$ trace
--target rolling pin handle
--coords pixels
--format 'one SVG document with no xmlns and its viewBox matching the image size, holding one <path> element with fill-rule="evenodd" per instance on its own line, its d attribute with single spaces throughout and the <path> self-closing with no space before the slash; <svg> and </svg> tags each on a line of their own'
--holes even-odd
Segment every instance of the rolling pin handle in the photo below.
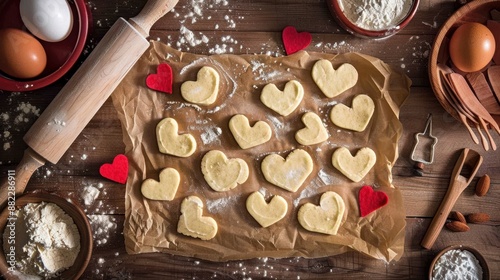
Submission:
<svg viewBox="0 0 500 280">
<path fill-rule="evenodd" d="M 148 36 L 151 28 L 155 22 L 166 14 L 174 8 L 178 1 L 179 0 L 149 0 L 141 11 L 136 17 L 130 18 L 129 22 L 140 32 L 146 37 Z"/>
<path fill-rule="evenodd" d="M 2 182 L 0 188 L 0 209 L 3 209 L 8 199 L 12 196 L 16 197 L 22 195 L 31 176 L 37 169 L 45 164 L 45 159 L 35 152 L 30 148 L 25 150 L 23 157 L 21 161 L 16 168 L 15 173 L 11 174 L 7 174 L 5 181 Z M 11 188 L 15 186 L 14 190 Z"/>
</svg>

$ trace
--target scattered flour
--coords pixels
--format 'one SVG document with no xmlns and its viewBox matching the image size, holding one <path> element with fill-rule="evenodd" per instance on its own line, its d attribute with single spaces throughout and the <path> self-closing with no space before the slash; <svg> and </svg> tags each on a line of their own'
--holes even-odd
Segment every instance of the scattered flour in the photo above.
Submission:
<svg viewBox="0 0 500 280">
<path fill-rule="evenodd" d="M 207 200 L 206 202 L 207 210 L 212 213 L 216 213 L 222 211 L 227 207 L 235 204 L 238 200 L 240 196 L 239 195 L 235 195 L 233 196 L 223 197 L 218 199 L 212 200 Z"/>
<path fill-rule="evenodd" d="M 117 227 L 116 220 L 115 218 L 109 215 L 88 215 L 89 220 L 91 226 L 93 230 L 93 235 L 94 241 L 97 246 L 101 246 L 107 243 L 110 237 L 111 231 L 115 231 Z"/>
<path fill-rule="evenodd" d="M 100 194 L 100 190 L 92 185 L 90 185 L 84 187 L 81 196 L 84 201 L 84 204 L 88 206 L 93 204 L 95 200 L 99 195 Z"/>
</svg>

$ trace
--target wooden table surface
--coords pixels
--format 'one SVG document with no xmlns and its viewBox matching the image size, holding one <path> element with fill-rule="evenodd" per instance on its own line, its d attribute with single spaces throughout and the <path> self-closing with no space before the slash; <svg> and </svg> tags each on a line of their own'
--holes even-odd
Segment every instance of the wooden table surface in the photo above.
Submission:
<svg viewBox="0 0 500 280">
<path fill-rule="evenodd" d="M 267 258 L 217 263 L 166 254 L 126 255 L 122 233 L 124 217 L 124 186 L 101 178 L 98 171 L 100 165 L 111 161 L 115 155 L 124 152 L 121 127 L 114 108 L 109 99 L 80 135 L 57 165 L 48 164 L 37 171 L 29 182 L 26 192 L 41 190 L 55 193 L 81 204 L 90 218 L 95 238 L 93 256 L 82 279 L 338 279 L 359 279 L 364 276 L 373 279 L 425 279 L 432 259 L 439 250 L 451 245 L 461 244 L 472 246 L 483 253 L 489 264 L 493 280 L 500 277 L 500 155 L 498 151 L 485 152 L 482 147 L 473 143 L 464 126 L 452 118 L 439 104 L 433 93 L 428 80 L 427 65 L 433 39 L 440 27 L 456 8 L 453 0 L 422 0 L 413 21 L 397 35 L 383 40 L 372 40 L 356 38 L 340 28 L 331 16 L 324 0 L 207 0 L 180 0 L 174 11 L 166 15 L 153 26 L 150 39 L 159 40 L 183 51 L 201 54 L 221 53 L 285 55 L 280 32 L 286 25 L 294 25 L 298 30 L 311 32 L 314 40 L 306 50 L 331 53 L 360 52 L 377 57 L 409 76 L 413 83 L 410 96 L 402 109 L 400 118 L 404 126 L 404 133 L 399 144 L 400 156 L 393 169 L 394 184 L 402 189 L 407 219 L 405 253 L 399 261 L 387 263 L 352 252 L 337 256 L 315 259 L 294 258 L 282 259 Z M 477 175 L 490 174 L 492 184 L 489 193 L 483 197 L 474 196 L 475 179 L 458 200 L 454 209 L 463 213 L 484 212 L 491 216 L 491 221 L 484 224 L 470 224 L 469 232 L 457 233 L 443 229 L 432 250 L 425 250 L 419 244 L 448 186 L 452 169 L 461 149 L 466 147 L 476 150 L 484 157 L 484 162 Z M 19 162 L 26 146 L 21 138 L 70 77 L 71 73 L 53 85 L 36 91 L 22 93 L 0 92 L 0 170 L 3 177 Z M 128 18 L 137 15 L 147 0 L 87 1 L 93 18 L 93 27 L 83 56 L 88 54 L 118 17 Z M 414 142 L 414 134 L 423 130 L 428 113 L 434 116 L 434 134 L 438 139 L 434 163 L 426 167 L 422 177 L 413 175 L 410 155 Z M 96 186 L 100 192 L 96 199 L 85 202 L 85 186 Z M 500 146 L 500 136 L 494 135 L 495 142 Z"/>
</svg>

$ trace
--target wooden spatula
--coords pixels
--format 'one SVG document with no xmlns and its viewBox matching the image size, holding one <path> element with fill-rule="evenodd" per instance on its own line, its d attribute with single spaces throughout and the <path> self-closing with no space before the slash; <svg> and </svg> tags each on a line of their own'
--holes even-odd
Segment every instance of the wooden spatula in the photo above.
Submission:
<svg viewBox="0 0 500 280">
<path fill-rule="evenodd" d="M 499 115 L 500 113 L 500 105 L 497 100 L 492 90 L 483 73 L 479 72 L 474 72 L 472 73 L 468 73 L 465 77 L 472 88 L 476 96 L 480 102 L 489 113 Z"/>
<path fill-rule="evenodd" d="M 497 66 L 492 66 L 488 68 L 487 73 L 489 82 L 498 102 L 500 103 L 500 65 L 495 65 Z"/>
<path fill-rule="evenodd" d="M 18 196 L 23 193 L 27 183 L 33 172 L 47 161 L 57 163 L 62 156 L 128 72 L 150 45 L 146 39 L 152 26 L 157 20 L 168 12 L 177 4 L 178 0 L 149 0 L 139 14 L 127 21 L 121 17 L 111 28 L 89 56 L 33 125 L 24 137 L 25 141 L 29 146 L 16 170 L 15 192 Z M 9 190 L 7 180 L 1 184 L 0 195 L 0 205 L 4 206 Z"/>
</svg>

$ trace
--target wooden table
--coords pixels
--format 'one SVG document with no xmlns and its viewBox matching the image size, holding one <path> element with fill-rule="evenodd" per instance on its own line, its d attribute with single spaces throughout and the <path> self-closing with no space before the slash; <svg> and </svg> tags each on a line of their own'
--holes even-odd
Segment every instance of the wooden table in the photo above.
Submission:
<svg viewBox="0 0 500 280">
<path fill-rule="evenodd" d="M 180 0 L 175 10 L 159 20 L 152 30 L 150 39 L 159 40 L 184 51 L 201 54 L 210 54 L 215 52 L 284 55 L 280 32 L 286 25 L 293 25 L 300 31 L 310 31 L 314 40 L 307 50 L 334 53 L 355 51 L 378 57 L 396 69 L 405 72 L 413 81 L 410 95 L 401 112 L 400 118 L 404 126 L 404 133 L 399 144 L 400 156 L 393 169 L 394 184 L 402 189 L 407 217 L 407 224 L 404 256 L 397 262 L 386 263 L 352 252 L 337 256 L 315 259 L 257 259 L 219 263 L 163 254 L 126 255 L 122 233 L 124 217 L 124 186 L 100 178 L 98 171 L 100 165 L 111 160 L 117 154 L 124 152 L 121 128 L 114 108 L 109 100 L 88 125 L 57 165 L 47 164 L 35 173 L 28 185 L 26 192 L 42 190 L 59 194 L 81 204 L 91 219 L 95 238 L 93 256 L 83 279 L 329 279 L 337 278 L 357 279 L 368 276 L 372 279 L 425 279 L 432 258 L 440 250 L 451 245 L 462 244 L 472 246 L 483 253 L 489 264 L 494 279 L 500 276 L 500 205 L 500 155 L 498 151 L 485 152 L 480 146 L 473 143 L 464 127 L 445 112 L 434 96 L 428 80 L 427 63 L 433 39 L 439 28 L 455 10 L 455 2 L 451 0 L 422 0 L 417 13 L 412 22 L 397 35 L 383 40 L 371 40 L 356 38 L 340 28 L 330 14 L 325 1 L 312 0 L 250 1 L 222 0 Z M 431 250 L 422 249 L 420 242 L 447 188 L 454 163 L 463 147 L 475 149 L 483 155 L 484 162 L 477 175 L 490 174 L 492 181 L 491 189 L 485 197 L 474 196 L 475 179 L 459 199 L 454 209 L 463 213 L 484 212 L 490 214 L 492 220 L 484 224 L 471 224 L 469 232 L 457 233 L 444 229 Z M 41 112 L 70 77 L 71 73 L 54 85 L 32 92 L 20 93 L 0 92 L 0 168 L 2 177 L 19 162 L 25 147 L 22 137 L 36 118 L 37 111 L 23 112 L 21 108 L 29 103 Z M 88 1 L 93 18 L 93 28 L 85 51 L 87 55 L 118 17 L 128 18 L 138 14 L 146 0 Z M 426 167 L 422 177 L 413 175 L 410 155 L 414 142 L 414 134 L 423 130 L 428 113 L 434 116 L 434 134 L 439 139 L 433 164 Z M 88 205 L 84 204 L 83 188 L 91 184 L 100 190 L 99 196 Z M 494 135 L 495 142 L 500 145 L 500 136 Z M 207 36 L 205 41 L 196 42 L 203 35 Z"/>
</svg>

